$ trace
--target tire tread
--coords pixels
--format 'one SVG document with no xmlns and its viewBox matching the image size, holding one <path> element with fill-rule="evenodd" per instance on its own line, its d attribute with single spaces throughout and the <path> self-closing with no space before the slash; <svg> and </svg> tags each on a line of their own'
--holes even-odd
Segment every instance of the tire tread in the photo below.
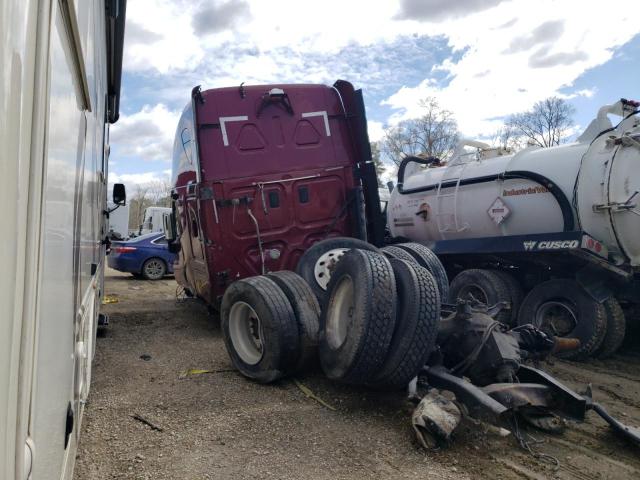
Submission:
<svg viewBox="0 0 640 480">
<path fill-rule="evenodd" d="M 396 246 L 406 251 L 423 267 L 428 269 L 432 274 L 437 282 L 441 298 L 445 299 L 449 297 L 449 280 L 445 269 L 442 263 L 436 255 L 427 247 L 419 243 L 411 242 L 397 244 Z"/>
<path fill-rule="evenodd" d="M 413 297 L 414 301 L 408 313 L 414 318 L 406 318 L 406 324 L 401 324 L 400 312 L 402 308 L 399 304 L 394 336 L 400 336 L 393 339 L 391 348 L 384 365 L 375 379 L 373 386 L 388 389 L 399 389 L 407 386 L 411 379 L 415 377 L 426 363 L 435 346 L 440 318 L 440 296 L 438 286 L 431 272 L 415 263 L 402 260 L 396 260 L 403 263 L 410 272 L 413 285 L 407 285 L 411 290 L 411 294 L 407 297 Z"/>
</svg>

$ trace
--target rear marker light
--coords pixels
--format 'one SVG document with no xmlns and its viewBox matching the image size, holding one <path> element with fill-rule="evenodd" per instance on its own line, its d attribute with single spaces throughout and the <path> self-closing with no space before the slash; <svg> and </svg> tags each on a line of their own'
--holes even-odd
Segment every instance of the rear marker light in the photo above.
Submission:
<svg viewBox="0 0 640 480">
<path fill-rule="evenodd" d="M 132 252 L 136 250 L 136 247 L 117 247 L 113 250 L 118 253 L 127 253 Z"/>
</svg>

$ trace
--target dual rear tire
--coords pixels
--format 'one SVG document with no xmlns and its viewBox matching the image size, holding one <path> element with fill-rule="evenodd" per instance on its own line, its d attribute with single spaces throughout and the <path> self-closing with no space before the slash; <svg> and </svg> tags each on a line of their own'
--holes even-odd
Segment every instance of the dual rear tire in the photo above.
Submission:
<svg viewBox="0 0 640 480">
<path fill-rule="evenodd" d="M 331 278 L 332 272 L 344 254 L 351 249 L 380 252 L 375 246 L 359 239 L 344 237 L 336 237 L 323 240 L 316 243 L 308 249 L 305 252 L 299 260 L 296 269 L 296 273 L 304 279 L 320 302 L 324 299 Z"/>
<path fill-rule="evenodd" d="M 226 349 L 235 367 L 245 376 L 261 383 L 269 383 L 296 372 L 308 365 L 316 355 L 318 334 L 318 321 L 319 307 L 313 294 L 305 282 L 293 272 L 278 272 L 265 276 L 256 276 L 234 282 L 226 291 L 221 304 L 221 326 Z"/>
<path fill-rule="evenodd" d="M 387 256 L 416 263 L 430 272 L 436 281 L 441 298 L 446 299 L 449 295 L 449 280 L 445 269 L 443 265 L 436 255 L 427 247 L 418 243 L 401 243 L 386 247 L 381 250 Z"/>
<path fill-rule="evenodd" d="M 389 259 L 378 253 L 353 250 L 346 254 L 337 266 L 331 278 L 321 316 L 320 329 L 320 361 L 325 374 L 331 379 L 353 384 L 365 385 L 379 389 L 399 389 L 405 387 L 425 364 L 435 345 L 440 314 L 440 296 L 437 283 L 429 271 L 413 262 L 393 258 Z"/>
<path fill-rule="evenodd" d="M 277 272 L 236 281 L 226 291 L 222 301 L 221 322 L 224 342 L 233 364 L 244 375 L 262 383 L 269 383 L 304 369 L 319 358 L 322 369 L 330 379 L 387 390 L 401 389 L 409 383 L 426 363 L 435 346 L 440 316 L 440 294 L 438 282 L 430 272 L 416 262 L 390 258 L 371 250 L 350 249 L 333 267 L 321 310 L 311 288 L 303 278 L 292 272 Z"/>
</svg>

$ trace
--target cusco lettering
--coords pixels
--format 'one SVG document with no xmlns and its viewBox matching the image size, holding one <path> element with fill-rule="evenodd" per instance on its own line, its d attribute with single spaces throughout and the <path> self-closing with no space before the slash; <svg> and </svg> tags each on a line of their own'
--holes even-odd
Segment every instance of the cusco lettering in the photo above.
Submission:
<svg viewBox="0 0 640 480">
<path fill-rule="evenodd" d="M 529 241 L 524 243 L 525 250 L 535 250 L 533 249 L 542 250 L 565 249 L 574 249 L 579 247 L 579 240 L 565 240 L 563 241 L 559 240 L 557 241 L 543 241 L 539 242 Z"/>
</svg>

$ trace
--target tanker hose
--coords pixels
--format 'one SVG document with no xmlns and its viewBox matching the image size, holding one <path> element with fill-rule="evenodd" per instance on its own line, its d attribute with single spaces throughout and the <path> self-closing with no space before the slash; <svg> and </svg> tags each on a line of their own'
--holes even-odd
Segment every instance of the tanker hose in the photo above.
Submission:
<svg viewBox="0 0 640 480">
<path fill-rule="evenodd" d="M 440 159 L 431 156 L 426 158 L 415 156 L 405 156 L 402 160 L 399 167 L 398 172 L 398 179 L 396 188 L 400 194 L 404 194 L 403 188 L 405 171 L 406 167 L 409 163 L 416 163 L 427 166 L 440 163 Z"/>
</svg>

